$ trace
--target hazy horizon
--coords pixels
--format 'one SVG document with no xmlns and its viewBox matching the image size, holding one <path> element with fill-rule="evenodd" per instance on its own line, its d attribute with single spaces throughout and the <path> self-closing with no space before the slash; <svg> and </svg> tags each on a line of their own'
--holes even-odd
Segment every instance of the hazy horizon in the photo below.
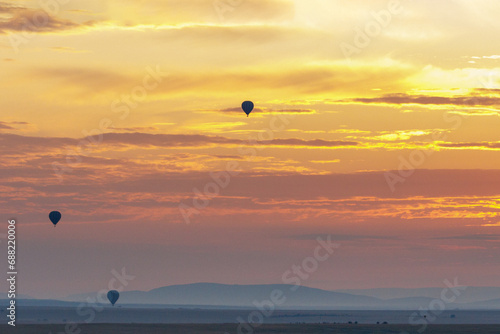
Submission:
<svg viewBox="0 0 500 334">
<path fill-rule="evenodd" d="M 446 285 L 438 286 L 431 286 L 411 288 L 399 287 L 368 288 L 366 289 L 324 289 L 303 284 L 301 284 L 300 287 L 315 289 L 333 292 L 337 292 L 355 295 L 363 295 L 370 296 L 370 292 L 381 291 L 396 292 L 400 290 L 409 291 L 415 291 L 431 289 L 441 290 L 446 289 Z M 124 293 L 131 292 L 149 292 L 163 288 L 174 287 L 194 286 L 199 285 L 237 286 L 245 287 L 249 287 L 253 286 L 257 287 L 274 286 L 289 286 L 293 287 L 294 285 L 285 284 L 282 282 L 255 284 L 229 284 L 213 282 L 195 282 L 191 283 L 188 283 L 158 286 L 147 290 L 134 290 L 124 289 L 119 291 Z M 49 299 L 56 299 L 67 300 L 67 297 L 77 295 L 84 295 L 89 294 L 94 295 L 100 291 L 88 290 L 90 291 L 77 291 L 64 295 L 62 294 Z M 500 289 L 500 286 L 463 286 L 467 288 L 487 288 Z M 41 299 L 47 299 L 45 298 L 39 298 L 29 295 L 23 294 L 23 293 L 17 297 L 20 299 L 28 298 Z M 0 291 L 0 294 L 6 294 L 8 291 Z M 366 295 L 362 293 L 366 291 Z"/>
</svg>

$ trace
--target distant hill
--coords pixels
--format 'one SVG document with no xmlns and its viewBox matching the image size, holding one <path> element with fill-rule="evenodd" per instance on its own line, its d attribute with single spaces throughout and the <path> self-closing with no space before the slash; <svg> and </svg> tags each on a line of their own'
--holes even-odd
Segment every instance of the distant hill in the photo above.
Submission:
<svg viewBox="0 0 500 334">
<path fill-rule="evenodd" d="M 152 304 L 164 304 L 214 306 L 253 307 L 255 301 L 260 302 L 270 300 L 272 292 L 276 290 L 282 291 L 285 300 L 281 307 L 286 308 L 302 307 L 307 308 L 330 307 L 357 308 L 362 307 L 375 307 L 381 302 L 378 298 L 359 296 L 305 287 L 301 287 L 294 292 L 292 285 L 228 285 L 208 283 L 197 283 L 199 284 L 176 285 L 159 288 L 146 292 L 138 291 L 124 292 L 120 294 L 120 303 L 137 304 L 141 303 Z M 82 301 L 89 297 L 95 297 L 96 293 L 68 296 L 67 301 Z"/>
<path fill-rule="evenodd" d="M 475 309 L 500 309 L 500 299 L 494 299 L 490 300 L 478 302 L 470 303 L 469 302 L 468 306 Z"/>
<path fill-rule="evenodd" d="M 329 291 L 301 286 L 296 291 L 292 285 L 229 285 L 210 283 L 196 283 L 198 284 L 175 285 L 158 288 L 150 291 L 130 291 L 121 293 L 119 303 L 123 305 L 128 304 L 176 305 L 183 306 L 255 308 L 254 302 L 260 303 L 271 300 L 273 291 L 281 291 L 285 300 L 282 304 L 274 306 L 283 309 L 356 309 L 375 310 L 379 309 L 408 310 L 418 309 L 420 307 L 426 308 L 433 299 L 440 298 L 443 288 L 415 289 L 385 289 Z M 448 309 L 500 309 L 500 303 L 495 299 L 500 298 L 500 288 L 468 287 L 454 304 L 447 304 Z M 88 293 L 68 296 L 65 301 L 85 301 L 88 297 L 95 298 L 97 293 Z"/>
<path fill-rule="evenodd" d="M 120 294 L 119 305 L 126 307 L 150 307 L 222 309 L 247 308 L 255 308 L 264 301 L 268 303 L 274 298 L 284 302 L 273 305 L 278 309 L 325 310 L 416 310 L 420 308 L 428 308 L 433 300 L 440 299 L 443 288 L 346 290 L 330 291 L 301 286 L 298 290 L 294 285 L 229 285 L 210 283 L 165 286 L 148 291 L 125 291 Z M 482 310 L 500 310 L 500 288 L 486 287 L 467 287 L 453 303 L 446 304 L 447 309 Z M 62 300 L 54 300 L 34 299 L 27 296 L 20 296 L 17 300 L 18 306 L 33 306 L 76 307 L 89 298 L 92 302 L 96 302 L 97 292 L 82 294 L 72 295 Z M 8 305 L 6 296 L 0 296 L 0 305 Z M 452 297 L 451 292 L 447 292 L 447 297 Z M 279 296 L 274 296 L 279 291 Z"/>
<path fill-rule="evenodd" d="M 445 287 L 439 288 L 419 288 L 415 289 L 393 288 L 366 289 L 352 290 L 333 290 L 336 292 L 358 295 L 369 296 L 381 299 L 393 299 L 417 297 L 440 298 L 442 292 Z M 456 301 L 460 303 L 471 303 L 494 299 L 500 299 L 500 287 L 468 287 L 462 291 Z"/>
</svg>

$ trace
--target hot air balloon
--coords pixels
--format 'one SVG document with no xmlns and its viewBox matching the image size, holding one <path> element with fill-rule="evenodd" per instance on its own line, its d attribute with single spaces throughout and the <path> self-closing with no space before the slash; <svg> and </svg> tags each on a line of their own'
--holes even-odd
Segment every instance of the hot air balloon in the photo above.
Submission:
<svg viewBox="0 0 500 334">
<path fill-rule="evenodd" d="M 107 297 L 111 304 L 114 306 L 117 301 L 119 298 L 119 292 L 115 290 L 112 290 L 107 293 Z"/>
<path fill-rule="evenodd" d="M 242 103 L 242 107 L 243 111 L 247 114 L 247 118 L 253 109 L 254 107 L 254 106 L 253 102 L 249 101 L 245 101 Z"/>
<path fill-rule="evenodd" d="M 58 211 L 53 211 L 49 213 L 49 218 L 54 225 L 54 228 L 56 225 L 60 220 L 62 216 L 60 212 Z"/>
</svg>

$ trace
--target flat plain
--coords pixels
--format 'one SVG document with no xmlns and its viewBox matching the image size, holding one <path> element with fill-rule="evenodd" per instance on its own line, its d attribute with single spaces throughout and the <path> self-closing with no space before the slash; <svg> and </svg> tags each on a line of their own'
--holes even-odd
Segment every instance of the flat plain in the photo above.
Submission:
<svg viewBox="0 0 500 334">
<path fill-rule="evenodd" d="M 6 325 L 0 325 L 0 333 L 35 334 L 111 334 L 115 333 L 128 334 L 158 334 L 162 333 L 175 334 L 237 334 L 241 333 L 250 334 L 325 334 L 329 333 L 342 334 L 389 334 L 418 333 L 416 328 L 408 325 L 379 325 L 315 324 L 270 324 L 238 332 L 235 324 L 117 324 L 74 324 L 73 327 L 62 325 L 20 325 L 13 327 Z M 500 334 L 500 325 L 429 325 L 423 333 L 430 334 Z"/>
<path fill-rule="evenodd" d="M 73 323 L 100 324 L 225 324 L 244 322 L 252 322 L 251 315 L 256 312 L 252 309 L 240 310 L 164 308 L 110 307 L 94 308 L 87 305 L 83 307 L 22 307 L 18 309 L 17 318 L 17 324 L 28 325 L 42 324 L 41 325 Z M 294 310 L 276 310 L 270 316 L 263 319 L 265 324 L 295 324 L 299 323 L 316 324 L 340 324 L 357 323 L 361 325 L 373 325 L 386 322 L 391 325 L 400 324 L 417 324 L 420 329 L 424 324 L 433 325 L 467 325 L 471 324 L 500 325 L 500 311 L 481 311 L 447 310 L 436 316 L 430 314 L 424 319 L 425 314 L 410 310 L 404 311 L 346 311 L 330 310 L 316 311 Z M 0 309 L 0 316 L 5 317 L 5 311 Z"/>
</svg>

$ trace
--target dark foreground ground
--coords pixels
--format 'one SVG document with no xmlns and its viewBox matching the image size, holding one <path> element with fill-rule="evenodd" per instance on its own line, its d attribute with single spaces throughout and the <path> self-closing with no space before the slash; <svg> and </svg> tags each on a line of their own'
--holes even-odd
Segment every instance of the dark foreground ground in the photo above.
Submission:
<svg viewBox="0 0 500 334">
<path fill-rule="evenodd" d="M 257 328 L 243 329 L 239 333 L 235 324 L 215 324 L 205 325 L 201 324 L 193 325 L 173 324 L 169 325 L 137 324 L 75 324 L 74 327 L 65 327 L 65 325 L 19 325 L 14 328 L 7 325 L 0 325 L 0 333 L 35 334 L 110 334 L 114 333 L 127 334 L 157 334 L 161 333 L 178 334 L 237 334 L 241 333 L 248 334 L 276 334 L 280 333 L 287 334 L 325 334 L 329 333 L 362 334 L 383 334 L 392 333 L 396 334 L 411 333 L 418 333 L 415 327 L 403 325 L 348 325 L 314 324 L 263 325 Z M 423 333 L 430 334 L 500 334 L 500 325 L 429 325 Z"/>
</svg>

